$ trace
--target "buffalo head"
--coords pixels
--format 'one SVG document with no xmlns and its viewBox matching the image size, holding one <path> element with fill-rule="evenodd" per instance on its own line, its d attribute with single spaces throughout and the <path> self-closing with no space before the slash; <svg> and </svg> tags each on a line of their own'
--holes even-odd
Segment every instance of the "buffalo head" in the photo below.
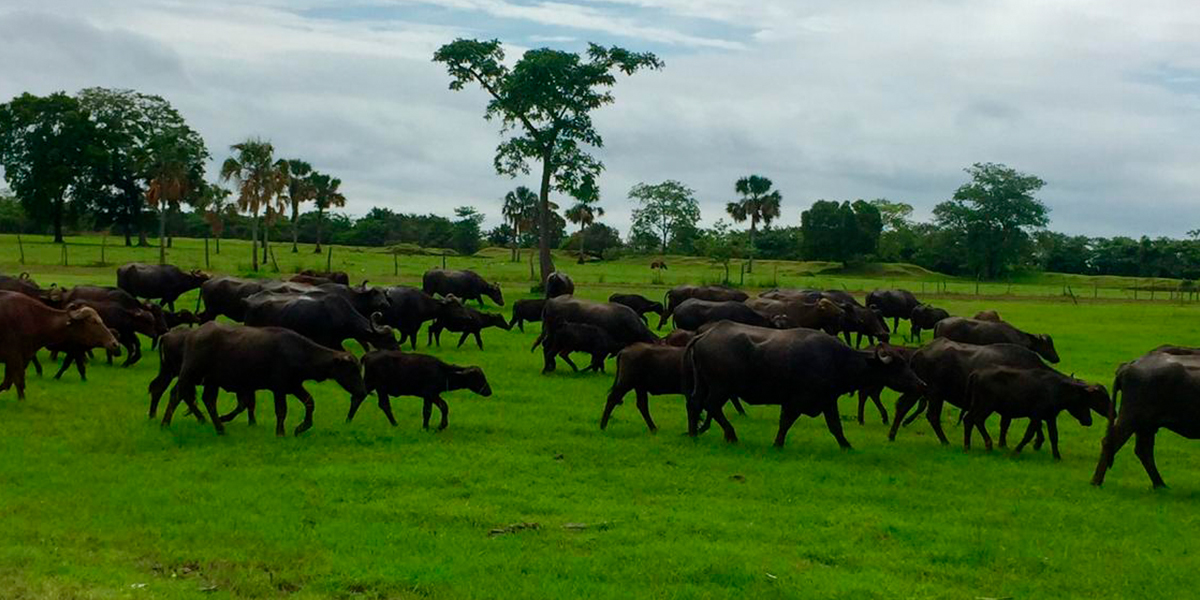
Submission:
<svg viewBox="0 0 1200 600">
<path fill-rule="evenodd" d="M 1046 334 L 1032 336 L 1032 348 L 1030 348 L 1049 362 L 1053 364 L 1059 363 L 1060 359 L 1055 349 L 1053 341 L 1050 335 Z"/>
<path fill-rule="evenodd" d="M 67 337 L 72 341 L 87 348 L 101 347 L 110 352 L 119 352 L 120 346 L 117 340 L 96 311 L 90 307 L 75 304 L 71 304 L 66 309 L 68 320 Z"/>
<path fill-rule="evenodd" d="M 470 367 L 458 367 L 453 376 L 458 380 L 455 387 L 459 389 L 467 389 L 484 397 L 490 397 L 492 394 L 492 390 L 482 369 L 476 366 Z"/>
<path fill-rule="evenodd" d="M 908 362 L 903 355 L 885 345 L 881 345 L 874 350 L 869 358 L 877 372 L 879 378 L 887 387 L 902 393 L 925 393 L 927 386 L 911 368 Z"/>
<path fill-rule="evenodd" d="M 344 389 L 351 394 L 352 402 L 356 399 L 360 402 L 367 394 L 359 361 L 354 355 L 347 352 L 335 352 L 329 366 L 327 377 L 333 379 Z"/>
<path fill-rule="evenodd" d="M 503 296 L 499 284 L 493 283 L 488 285 L 484 293 L 499 306 L 504 306 Z"/>
<path fill-rule="evenodd" d="M 378 348 L 385 349 L 397 349 L 398 345 L 392 328 L 384 323 L 383 314 L 377 311 L 371 314 L 370 320 L 373 332 L 371 339 L 371 343 Z"/>
</svg>

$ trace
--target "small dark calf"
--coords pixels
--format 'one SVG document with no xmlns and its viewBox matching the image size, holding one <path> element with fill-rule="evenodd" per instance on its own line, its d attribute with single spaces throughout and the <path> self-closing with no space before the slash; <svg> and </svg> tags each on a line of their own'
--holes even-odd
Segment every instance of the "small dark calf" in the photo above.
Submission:
<svg viewBox="0 0 1200 600">
<path fill-rule="evenodd" d="M 522 333 L 524 332 L 523 325 L 524 322 L 541 322 L 543 309 L 546 301 L 545 299 L 525 299 L 516 301 L 513 305 L 512 316 L 509 324 L 510 328 L 516 326 Z"/>
<path fill-rule="evenodd" d="M 367 393 L 376 392 L 379 406 L 393 427 L 397 425 L 390 404 L 390 396 L 415 396 L 423 399 L 423 428 L 428 429 L 433 405 L 437 405 L 442 416 L 438 429 L 443 431 L 448 425 L 448 407 L 441 394 L 452 390 L 467 389 L 484 397 L 491 396 L 492 391 L 482 370 L 474 366 L 467 367 L 448 364 L 432 356 L 398 351 L 374 351 L 363 356 L 364 378 Z M 352 420 L 365 397 L 353 399 L 347 418 L 347 423 Z"/>
<path fill-rule="evenodd" d="M 544 340 L 548 355 L 561 358 L 575 371 L 580 371 L 568 355 L 573 352 L 583 352 L 591 355 L 590 365 L 583 370 L 605 372 L 604 362 L 607 357 L 614 356 L 622 350 L 622 346 L 602 329 L 593 325 L 574 323 L 564 323 Z"/>
<path fill-rule="evenodd" d="M 653 313 L 662 316 L 665 310 L 662 302 L 654 301 L 637 294 L 612 294 L 608 299 L 609 302 L 625 305 L 636 311 L 643 321 L 647 321 L 646 313 Z"/>
<path fill-rule="evenodd" d="M 911 328 L 911 340 L 920 341 L 922 330 L 932 330 L 937 323 L 942 320 L 950 317 L 948 311 L 925 304 L 920 304 L 913 309 L 910 316 Z"/>
<path fill-rule="evenodd" d="M 440 334 L 444 330 L 462 334 L 456 347 L 461 347 L 468 337 L 473 335 L 481 351 L 483 347 L 480 333 L 482 329 L 489 327 L 496 327 L 506 330 L 511 330 L 511 325 L 506 322 L 502 315 L 481 312 L 473 308 L 456 303 L 448 306 L 446 312 L 438 317 L 429 327 L 427 345 L 440 345 Z"/>
</svg>

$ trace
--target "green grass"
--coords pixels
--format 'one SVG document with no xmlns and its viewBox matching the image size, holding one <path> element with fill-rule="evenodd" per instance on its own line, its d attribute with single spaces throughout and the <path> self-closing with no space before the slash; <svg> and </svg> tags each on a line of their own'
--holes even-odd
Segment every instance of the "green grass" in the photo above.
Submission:
<svg viewBox="0 0 1200 600">
<path fill-rule="evenodd" d="M 450 429 L 439 433 L 421 431 L 418 399 L 393 400 L 400 426 L 392 429 L 370 400 L 351 424 L 344 423 L 348 396 L 333 384 L 311 385 L 317 404 L 315 429 L 302 437 L 274 438 L 270 401 L 260 396 L 260 426 L 233 423 L 224 439 L 180 413 L 167 431 L 146 419 L 146 385 L 158 369 L 153 352 L 129 370 L 92 363 L 86 384 L 72 372 L 61 381 L 31 377 L 26 401 L 0 393 L 0 598 L 632 598 L 977 598 L 1178 598 L 1192 596 L 1200 563 L 1191 535 L 1200 521 L 1200 477 L 1194 444 L 1164 431 L 1157 446 L 1159 465 L 1172 489 L 1154 493 L 1130 446 L 1123 450 L 1103 489 L 1088 486 L 1104 430 L 1061 419 L 1063 462 L 1054 464 L 1047 451 L 1010 455 L 960 451 L 961 428 L 946 425 L 954 446 L 941 447 L 923 421 L 903 430 L 894 444 L 871 408 L 867 425 L 845 424 L 854 451 L 840 451 L 820 420 L 800 419 L 782 451 L 771 448 L 778 412 L 772 407 L 750 407 L 746 417 L 731 416 L 742 443 L 728 446 L 716 432 L 689 440 L 680 397 L 653 397 L 650 406 L 663 431 L 649 434 L 628 397 L 605 433 L 597 425 L 612 375 L 539 374 L 541 357 L 528 351 L 539 327 L 534 323 L 523 333 L 485 330 L 485 351 L 447 346 L 432 352 L 451 362 L 482 365 L 496 393 L 487 400 L 462 391 L 449 394 Z M 938 302 L 957 314 L 991 307 L 1028 330 L 1053 333 L 1066 371 L 1109 385 L 1116 366 L 1163 342 L 1200 345 L 1200 307 L 1162 302 L 1065 302 L 1033 284 L 1007 298 L 942 297 Z M 639 261 L 568 267 L 586 297 L 601 298 L 617 289 L 661 293 Z M 84 266 L 55 266 L 57 248 L 26 242 L 27 266 L 38 281 L 113 283 L 114 267 L 87 266 L 87 247 L 70 247 Z M 379 282 L 414 280 L 436 257 L 401 257 L 400 276 L 392 276 L 391 256 L 337 247 L 333 265 Z M 527 284 L 528 266 L 510 264 L 502 250 L 478 258 L 450 258 L 450 266 L 472 266 L 503 280 L 510 304 Z M 214 271 L 245 272 L 249 249 L 227 243 Z M 675 258 L 665 282 L 717 273 L 706 264 Z M 107 248 L 107 262 L 155 261 L 157 249 Z M 186 267 L 204 263 L 195 241 L 177 239 L 171 258 Z M 19 271 L 15 241 L 0 237 L 0 271 Z M 323 267 L 323 260 L 301 253 L 299 266 L 280 245 L 281 268 Z M 541 527 L 489 538 L 491 529 L 524 521 Z M 288 430 L 298 421 L 300 405 L 291 400 Z M 845 284 L 886 285 L 888 280 L 863 278 Z M 570 523 L 588 524 L 582 532 L 562 527 Z M 846 398 L 844 418 L 855 410 Z"/>
</svg>

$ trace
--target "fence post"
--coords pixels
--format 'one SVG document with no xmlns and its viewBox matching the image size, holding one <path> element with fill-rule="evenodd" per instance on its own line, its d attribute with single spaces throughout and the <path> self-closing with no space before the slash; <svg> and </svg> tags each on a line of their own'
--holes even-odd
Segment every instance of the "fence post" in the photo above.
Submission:
<svg viewBox="0 0 1200 600">
<path fill-rule="evenodd" d="M 395 248 L 392 251 L 393 256 L 394 270 L 394 276 L 398 276 L 398 257 L 397 259 L 398 254 Z"/>
<path fill-rule="evenodd" d="M 102 237 L 102 242 L 100 258 L 100 266 L 105 266 L 105 254 L 107 234 Z"/>
<path fill-rule="evenodd" d="M 25 258 L 23 250 L 23 244 L 22 239 L 20 233 L 17 233 L 17 239 L 19 248 L 20 256 L 20 264 L 25 265 Z"/>
<path fill-rule="evenodd" d="M 210 269 L 209 244 L 209 236 L 206 234 L 204 238 L 205 265 L 206 270 Z"/>
<path fill-rule="evenodd" d="M 331 244 L 328 248 L 327 259 L 327 264 L 326 271 L 327 273 L 331 272 L 331 261 L 333 248 Z"/>
</svg>

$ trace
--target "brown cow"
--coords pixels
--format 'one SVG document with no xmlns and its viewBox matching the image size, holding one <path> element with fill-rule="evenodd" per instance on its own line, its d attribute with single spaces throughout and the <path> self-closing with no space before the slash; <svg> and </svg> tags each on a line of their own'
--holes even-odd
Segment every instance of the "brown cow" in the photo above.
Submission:
<svg viewBox="0 0 1200 600">
<path fill-rule="evenodd" d="M 73 344 L 90 347 L 101 347 L 115 352 L 119 347 L 118 343 L 96 312 L 90 308 L 71 305 L 65 310 L 54 309 L 26 295 L 16 292 L 0 291 L 0 359 L 5 365 L 5 377 L 0 386 L 1 392 L 15 385 L 19 399 L 24 399 L 25 377 L 25 366 L 39 348 L 53 344 Z"/>
</svg>

